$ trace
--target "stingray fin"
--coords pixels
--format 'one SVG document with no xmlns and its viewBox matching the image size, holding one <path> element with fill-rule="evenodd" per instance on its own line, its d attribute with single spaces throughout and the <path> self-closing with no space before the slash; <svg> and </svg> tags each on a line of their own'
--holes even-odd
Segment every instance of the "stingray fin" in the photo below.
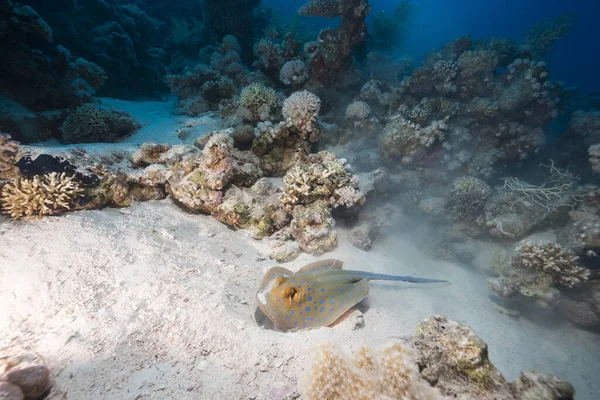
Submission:
<svg viewBox="0 0 600 400">
<path fill-rule="evenodd" d="M 343 269 L 343 262 L 339 260 L 333 259 L 327 259 L 308 264 L 301 268 L 296 274 L 304 274 L 318 271 L 322 271 L 330 269 Z"/>
</svg>

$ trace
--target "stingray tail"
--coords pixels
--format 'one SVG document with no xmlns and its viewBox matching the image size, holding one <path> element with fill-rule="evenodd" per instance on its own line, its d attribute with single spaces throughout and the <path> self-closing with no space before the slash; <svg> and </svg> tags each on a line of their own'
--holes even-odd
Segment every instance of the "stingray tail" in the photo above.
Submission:
<svg viewBox="0 0 600 400">
<path fill-rule="evenodd" d="M 412 283 L 450 283 L 446 280 L 437 279 L 421 278 L 409 276 L 389 275 L 384 274 L 368 273 L 363 273 L 358 275 L 362 278 L 366 278 L 370 280 L 377 280 L 400 281 Z"/>
</svg>

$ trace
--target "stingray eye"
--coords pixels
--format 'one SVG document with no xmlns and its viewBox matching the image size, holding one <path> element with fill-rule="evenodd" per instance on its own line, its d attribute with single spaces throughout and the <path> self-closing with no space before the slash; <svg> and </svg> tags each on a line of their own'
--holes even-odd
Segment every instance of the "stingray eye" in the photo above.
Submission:
<svg viewBox="0 0 600 400">
<path fill-rule="evenodd" d="M 288 298 L 293 298 L 293 297 L 296 293 L 296 289 L 292 287 L 289 287 L 284 290 L 283 297 Z"/>
<path fill-rule="evenodd" d="M 275 284 L 279 286 L 280 285 L 283 283 L 284 283 L 285 279 L 283 276 L 278 276 L 276 279 Z"/>
</svg>

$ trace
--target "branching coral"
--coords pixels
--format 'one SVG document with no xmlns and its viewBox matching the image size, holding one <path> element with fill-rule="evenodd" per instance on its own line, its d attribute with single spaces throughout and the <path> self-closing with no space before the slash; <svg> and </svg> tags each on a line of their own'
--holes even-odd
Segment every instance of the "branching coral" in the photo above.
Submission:
<svg viewBox="0 0 600 400">
<path fill-rule="evenodd" d="M 431 386 L 420 377 L 418 367 L 409 349 L 397 343 L 378 351 L 374 351 L 368 347 L 362 347 L 352 357 L 348 357 L 338 348 L 330 346 L 322 346 L 317 349 L 311 367 L 307 369 L 300 382 L 300 388 L 303 395 L 307 400 L 370 399 L 434 399 L 443 398 Z"/>
<path fill-rule="evenodd" d="M 568 171 L 557 168 L 551 159 L 551 164 L 547 165 L 541 164 L 541 166 L 548 168 L 551 176 L 541 185 L 537 186 L 523 181 L 515 177 L 504 178 L 504 183 L 503 187 L 498 189 L 500 193 L 504 196 L 505 201 L 509 203 L 512 209 L 518 202 L 528 206 L 535 204 L 550 212 L 552 212 L 562 207 L 568 207 L 573 208 L 578 201 L 575 191 L 575 186 L 578 179 Z"/>
<path fill-rule="evenodd" d="M 298 164 L 288 171 L 283 179 L 285 187 L 281 202 L 290 210 L 296 205 L 302 204 L 306 205 L 318 200 L 323 200 L 331 207 L 345 206 L 349 207 L 355 204 L 361 204 L 365 201 L 364 196 L 358 189 L 358 178 L 352 175 L 346 167 L 345 160 L 338 159 L 332 154 L 324 151 L 310 156 L 308 162 Z"/>
<path fill-rule="evenodd" d="M 243 88 L 240 97 L 240 104 L 241 108 L 237 113 L 250 121 L 269 120 L 273 111 L 277 104 L 277 97 L 275 91 L 271 88 L 259 83 L 254 83 Z"/>
<path fill-rule="evenodd" d="M 551 277 L 553 284 L 571 288 L 579 285 L 588 279 L 589 272 L 586 268 L 580 267 L 577 263 L 578 258 L 574 253 L 569 250 L 565 249 L 557 243 L 549 242 L 541 244 L 536 244 L 529 242 L 524 242 L 516 249 L 516 253 L 512 259 L 512 266 L 518 270 L 547 275 Z"/>
<path fill-rule="evenodd" d="M 289 97 L 284 100 L 282 111 L 286 124 L 299 130 L 313 142 L 318 139 L 318 135 L 316 123 L 322 102 L 318 96 L 306 90 L 293 92 Z"/>
<path fill-rule="evenodd" d="M 530 26 L 525 43 L 529 51 L 536 57 L 541 57 L 550 52 L 554 44 L 560 39 L 568 34 L 572 27 L 575 21 L 574 14 L 566 14 L 552 18 L 546 18 L 531 26 Z"/>
<path fill-rule="evenodd" d="M 83 190 L 75 179 L 64 173 L 59 174 L 54 172 L 46 175 L 37 175 L 32 178 L 19 177 L 3 186 L 0 199 L 2 204 L 2 211 L 15 219 L 36 214 L 40 216 L 54 214 L 63 211 L 71 209 L 77 199 L 83 195 Z"/>
</svg>

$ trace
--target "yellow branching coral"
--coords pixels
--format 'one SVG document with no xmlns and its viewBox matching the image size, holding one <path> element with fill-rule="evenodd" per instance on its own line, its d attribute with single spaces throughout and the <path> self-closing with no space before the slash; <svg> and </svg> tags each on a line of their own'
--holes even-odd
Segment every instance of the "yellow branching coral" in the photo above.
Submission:
<svg viewBox="0 0 600 400">
<path fill-rule="evenodd" d="M 20 177 L 6 184 L 2 189 L 0 196 L 0 202 L 2 206 L 2 212 L 8 214 L 15 219 L 36 214 L 40 216 L 53 214 L 62 211 L 70 209 L 77 198 L 83 196 L 83 190 L 75 180 L 64 173 L 58 173 L 54 172 L 46 175 L 38 175 L 31 178 Z"/>
<path fill-rule="evenodd" d="M 441 399 L 441 395 L 420 377 L 418 368 L 407 349 L 399 344 L 394 344 L 380 351 L 376 352 L 366 347 L 361 348 L 354 357 L 349 358 L 341 351 L 331 346 L 323 346 L 317 349 L 315 358 L 300 381 L 300 389 L 304 397 L 309 400 L 315 399 L 324 400 L 349 399 L 361 400 L 380 399 Z"/>
<path fill-rule="evenodd" d="M 560 286 L 571 287 L 577 286 L 588 279 L 589 274 L 589 270 L 578 265 L 578 257 L 571 251 L 556 243 L 550 242 L 537 244 L 537 243 L 524 242 L 516 249 L 516 253 L 512 259 L 512 266 L 518 269 L 535 271 L 550 276 L 553 283 Z"/>
</svg>

